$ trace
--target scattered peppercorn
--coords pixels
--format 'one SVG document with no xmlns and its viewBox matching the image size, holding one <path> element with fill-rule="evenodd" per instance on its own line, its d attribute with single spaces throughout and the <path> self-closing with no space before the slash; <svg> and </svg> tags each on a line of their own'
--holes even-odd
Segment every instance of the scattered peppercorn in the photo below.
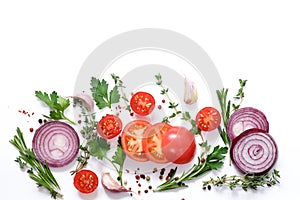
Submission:
<svg viewBox="0 0 300 200">
<path fill-rule="evenodd" d="M 162 103 L 165 103 L 165 99 L 164 100 L 163 98 Z"/>
<path fill-rule="evenodd" d="M 38 120 L 39 124 L 42 124 L 44 122 L 42 121 L 44 120 L 40 119 Z"/>
<path fill-rule="evenodd" d="M 146 176 L 146 181 L 150 181 L 150 176 Z"/>
<path fill-rule="evenodd" d="M 148 193 L 148 190 L 147 189 L 143 192 Z"/>
<path fill-rule="evenodd" d="M 142 174 L 139 176 L 143 179 L 145 179 L 147 177 L 143 174 Z"/>
<path fill-rule="evenodd" d="M 29 129 L 31 133 L 32 132 L 35 130 L 32 128 Z"/>
<path fill-rule="evenodd" d="M 211 186 L 209 184 L 207 187 L 208 190 L 211 190 Z"/>
</svg>

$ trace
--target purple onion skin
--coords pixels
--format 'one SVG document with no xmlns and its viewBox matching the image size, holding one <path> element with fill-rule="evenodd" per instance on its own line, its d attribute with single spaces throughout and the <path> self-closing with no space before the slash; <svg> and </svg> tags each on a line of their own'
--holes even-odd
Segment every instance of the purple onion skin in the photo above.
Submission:
<svg viewBox="0 0 300 200">
<path fill-rule="evenodd" d="M 64 122 L 58 121 L 51 121 L 49 122 L 48 122 L 39 127 L 36 131 L 32 141 L 32 148 L 34 152 L 37 157 L 42 163 L 46 164 L 50 167 L 56 168 L 63 167 L 69 164 L 76 158 L 79 151 L 80 140 L 77 133 L 72 126 Z M 73 149 L 71 157 L 67 158 L 69 159 L 62 162 L 61 160 L 56 162 L 52 161 L 54 160 L 49 161 L 40 153 L 39 146 L 42 145 L 49 145 L 47 144 L 38 144 L 38 142 L 37 142 L 40 132 L 42 132 L 45 127 L 50 126 L 63 126 L 65 127 L 72 132 L 72 135 L 75 143 L 73 145 L 75 146 L 71 146 L 75 149 Z"/>
<path fill-rule="evenodd" d="M 251 107 L 246 107 L 236 110 L 229 118 L 227 124 L 227 133 L 231 141 L 240 134 L 245 131 L 252 128 L 255 128 L 263 130 L 267 132 L 269 132 L 269 124 L 267 119 L 264 113 L 261 111 L 255 108 Z M 241 123 L 243 121 L 250 121 L 248 120 L 252 119 L 252 127 L 248 128 L 243 127 L 243 128 L 239 133 L 235 134 L 233 129 L 234 127 L 237 123 Z M 256 116 L 255 117 L 255 118 L 252 117 Z"/>
<path fill-rule="evenodd" d="M 273 167 L 277 160 L 278 156 L 278 148 L 276 143 L 272 136 L 267 132 L 264 130 L 254 128 L 245 131 L 235 138 L 232 142 L 230 150 L 230 156 L 232 160 L 235 165 L 241 172 L 249 174 L 262 175 L 268 172 Z M 270 139 L 270 142 L 274 144 L 275 148 L 275 152 L 274 159 L 272 159 L 272 163 L 269 167 L 264 170 L 259 172 L 247 171 L 243 170 L 237 160 L 233 159 L 234 157 L 234 148 L 235 146 L 239 141 L 240 140 L 247 136 L 257 134 L 257 133 L 261 133 L 265 134 L 266 137 Z M 270 152 L 269 152 L 270 154 L 272 153 Z"/>
</svg>

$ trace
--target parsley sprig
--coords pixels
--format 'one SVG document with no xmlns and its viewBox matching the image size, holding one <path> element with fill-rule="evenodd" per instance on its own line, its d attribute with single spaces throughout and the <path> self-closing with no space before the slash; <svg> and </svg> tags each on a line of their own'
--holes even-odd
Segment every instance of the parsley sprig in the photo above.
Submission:
<svg viewBox="0 0 300 200">
<path fill-rule="evenodd" d="M 111 108 L 112 104 L 117 103 L 118 103 L 120 99 L 120 95 L 118 89 L 119 88 L 115 85 L 109 92 L 108 88 L 108 84 L 106 80 L 104 79 L 100 80 L 94 77 L 92 77 L 90 82 L 91 88 L 92 96 L 97 105 L 99 109 L 105 108 L 106 107 Z"/>
<path fill-rule="evenodd" d="M 94 140 L 92 140 L 87 143 L 90 149 L 90 154 L 100 160 L 106 160 L 110 163 L 111 163 L 115 170 L 117 171 L 118 175 L 118 179 L 122 187 L 123 183 L 122 177 L 123 167 L 126 156 L 122 149 L 121 145 L 119 143 L 116 149 L 115 154 L 110 159 L 107 155 L 108 152 L 111 148 L 110 144 L 105 139 L 101 137 L 98 137 Z"/>
<path fill-rule="evenodd" d="M 61 96 L 58 95 L 57 92 L 54 91 L 50 94 L 45 93 L 47 92 L 35 91 L 35 96 L 41 100 L 43 102 L 50 108 L 50 112 L 49 116 L 45 115 L 43 115 L 44 117 L 55 120 L 65 120 L 69 122 L 70 123 L 75 125 L 76 123 L 65 116 L 65 111 L 70 105 L 70 100 Z"/>
<path fill-rule="evenodd" d="M 185 172 L 182 173 L 179 177 L 174 175 L 176 175 L 177 168 L 176 167 L 174 172 L 167 181 L 160 185 L 153 191 L 158 192 L 174 189 L 186 187 L 188 187 L 188 185 L 184 182 L 197 178 L 206 173 L 213 170 L 216 170 L 222 167 L 224 163 L 223 160 L 224 159 L 226 154 L 227 154 L 228 148 L 226 147 L 215 146 L 212 152 L 208 154 L 206 158 L 204 159 L 200 157 L 198 157 L 198 161 L 196 165 L 195 163 L 190 169 Z"/>
<path fill-rule="evenodd" d="M 203 186 L 204 188 L 210 185 L 212 185 L 218 187 L 228 187 L 232 190 L 236 188 L 242 188 L 245 192 L 249 189 L 257 190 L 257 188 L 266 186 L 270 187 L 280 183 L 279 180 L 280 176 L 278 170 L 274 169 L 271 173 L 269 172 L 266 173 L 262 175 L 256 175 L 246 174 L 242 176 L 232 175 L 234 176 L 227 176 L 226 174 L 222 176 L 215 179 L 211 178 L 211 179 L 207 181 L 203 181 Z"/>
<path fill-rule="evenodd" d="M 42 187 L 46 188 L 54 199 L 58 198 L 62 198 L 63 195 L 58 191 L 60 191 L 60 187 L 53 175 L 47 164 L 43 164 L 35 155 L 32 149 L 28 148 L 26 144 L 24 139 L 23 134 L 19 128 L 17 128 L 17 133 L 9 142 L 19 150 L 19 154 L 20 154 L 16 159 L 15 161 L 19 163 L 19 164 L 22 169 L 26 169 L 27 167 L 27 172 L 29 175 L 31 179 L 35 181 L 38 187 Z"/>
<path fill-rule="evenodd" d="M 106 160 L 111 163 L 114 168 L 118 174 L 120 184 L 123 185 L 122 175 L 123 167 L 126 156 L 122 149 L 120 142 L 117 146 L 115 153 L 112 158 L 108 157 L 108 153 L 111 149 L 111 145 L 107 141 L 107 140 L 99 136 L 96 129 L 97 125 L 96 117 L 95 113 L 90 112 L 80 101 L 75 101 L 75 105 L 79 105 L 81 109 L 81 113 L 84 117 L 83 126 L 80 132 L 85 140 L 80 146 L 81 151 L 80 155 L 77 159 L 77 164 L 76 168 L 70 172 L 72 176 L 74 174 L 86 166 L 91 155 L 92 156 L 100 160 Z"/>
</svg>

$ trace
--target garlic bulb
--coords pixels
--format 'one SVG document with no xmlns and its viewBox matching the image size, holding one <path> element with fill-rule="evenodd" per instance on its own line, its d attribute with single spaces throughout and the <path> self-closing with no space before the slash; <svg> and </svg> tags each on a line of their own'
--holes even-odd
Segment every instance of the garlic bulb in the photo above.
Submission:
<svg viewBox="0 0 300 200">
<path fill-rule="evenodd" d="M 196 102 L 198 98 L 197 88 L 195 87 L 195 83 L 187 78 L 188 77 L 185 77 L 185 81 L 184 82 L 185 86 L 184 95 L 184 102 L 187 104 L 192 104 Z"/>
</svg>

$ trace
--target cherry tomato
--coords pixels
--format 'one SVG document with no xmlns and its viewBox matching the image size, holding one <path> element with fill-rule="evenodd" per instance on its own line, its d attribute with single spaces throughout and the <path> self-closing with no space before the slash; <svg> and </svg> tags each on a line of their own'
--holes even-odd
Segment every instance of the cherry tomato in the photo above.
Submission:
<svg viewBox="0 0 300 200">
<path fill-rule="evenodd" d="M 212 107 L 205 107 L 198 112 L 196 118 L 197 127 L 203 131 L 211 131 L 215 129 L 219 126 L 221 122 L 221 118 L 220 114 L 218 110 Z"/>
<path fill-rule="evenodd" d="M 115 137 L 121 133 L 122 129 L 122 123 L 121 119 L 117 116 L 115 115 L 107 114 L 106 116 L 102 117 L 102 119 L 98 122 L 97 129 L 99 135 L 106 139 L 111 139 Z"/>
<path fill-rule="evenodd" d="M 130 105 L 133 111 L 137 114 L 143 116 L 145 116 L 151 113 L 153 110 L 155 106 L 155 101 L 154 97 L 150 94 L 145 92 L 137 92 L 132 96 L 130 101 Z"/>
<path fill-rule="evenodd" d="M 149 159 L 150 160 L 157 163 L 165 163 L 169 162 L 165 156 L 162 151 L 162 138 L 163 136 L 170 127 L 172 126 L 166 123 L 157 123 L 147 128 L 144 133 L 143 147 L 147 156 Z"/>
<path fill-rule="evenodd" d="M 162 149 L 163 153 L 168 160 L 176 164 L 184 164 L 190 162 L 194 157 L 196 149 L 195 137 L 194 136 L 190 131 L 183 127 L 176 126 L 168 129 L 164 135 L 163 133 L 162 142 Z"/>
<path fill-rule="evenodd" d="M 93 172 L 89 170 L 84 170 L 86 169 L 78 171 L 74 177 L 74 181 L 73 183 L 75 187 L 79 192 L 84 193 L 90 193 L 94 191 L 98 186 L 98 179 L 97 175 Z"/>
<path fill-rule="evenodd" d="M 145 129 L 151 125 L 148 121 L 142 120 L 136 120 L 129 122 L 124 128 L 123 133 L 122 131 L 121 141 L 122 147 L 126 155 L 132 159 L 138 161 L 143 162 L 148 161 L 148 159 L 143 148 L 143 143 L 144 133 Z"/>
</svg>

